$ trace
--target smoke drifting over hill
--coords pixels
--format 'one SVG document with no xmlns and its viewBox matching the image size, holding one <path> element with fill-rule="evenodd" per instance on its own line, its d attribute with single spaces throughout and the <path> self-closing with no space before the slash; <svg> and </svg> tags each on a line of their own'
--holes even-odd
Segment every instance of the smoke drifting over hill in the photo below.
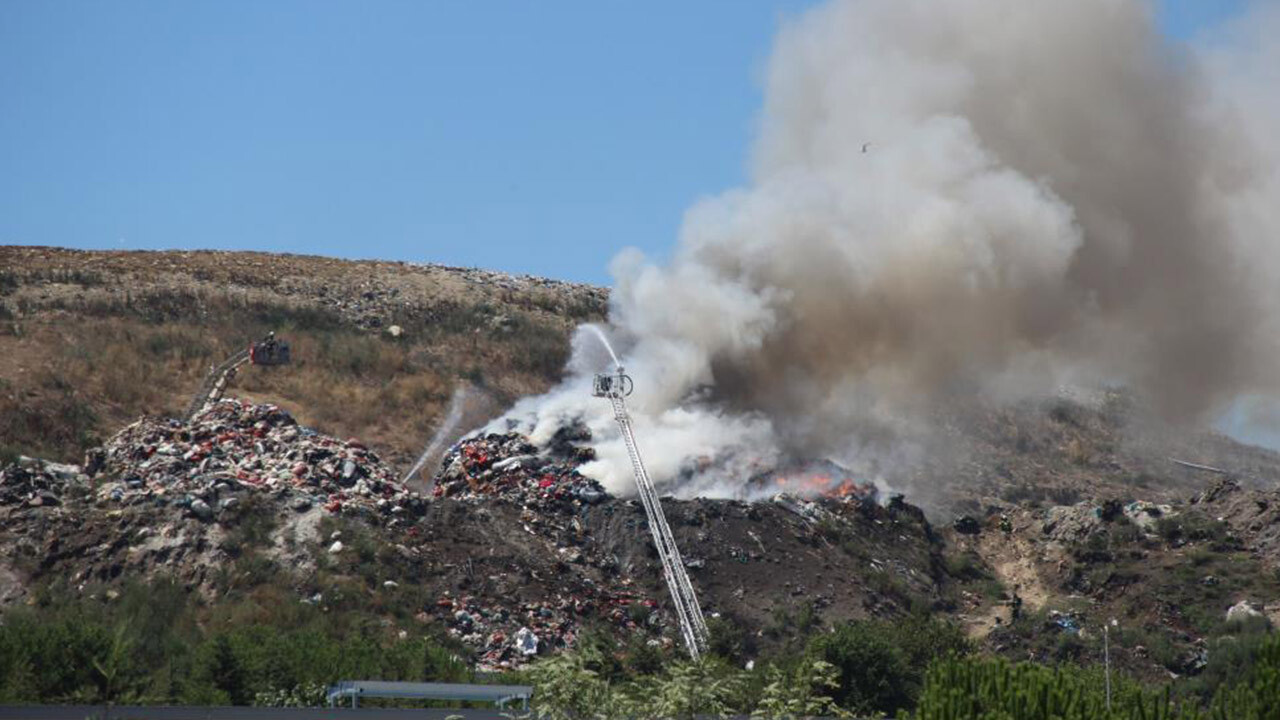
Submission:
<svg viewBox="0 0 1280 720">
<path fill-rule="evenodd" d="M 782 28 L 769 67 L 750 184 L 692 206 L 671 263 L 662 267 L 628 251 L 615 260 L 610 333 L 634 382 L 637 431 L 658 481 L 682 477 L 681 493 L 731 493 L 748 474 L 785 456 L 830 456 L 855 466 L 863 456 L 890 457 L 924 434 L 937 406 L 970 398 L 1011 400 L 1052 394 L 1062 383 L 1125 384 L 1170 420 L 1203 420 L 1245 393 L 1267 395 L 1277 388 L 1276 246 L 1280 225 L 1275 143 L 1264 136 L 1278 128 L 1273 63 L 1262 56 L 1266 27 L 1280 28 L 1275 12 L 1257 14 L 1247 31 L 1202 51 L 1171 43 L 1156 27 L 1151 4 L 1137 0 L 1030 1 L 982 0 L 847 0 L 816 8 Z M 546 438 L 569 417 L 582 417 L 597 435 L 600 460 L 590 469 L 615 490 L 626 491 L 630 471 L 606 402 L 590 398 L 589 375 L 608 366 L 592 337 L 581 334 L 569 381 L 549 395 L 524 401 L 507 416 Z"/>
</svg>

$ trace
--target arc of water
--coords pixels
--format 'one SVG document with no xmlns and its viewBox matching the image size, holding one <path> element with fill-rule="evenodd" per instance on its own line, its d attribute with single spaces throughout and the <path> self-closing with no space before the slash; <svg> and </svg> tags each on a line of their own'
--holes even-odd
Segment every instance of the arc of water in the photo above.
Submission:
<svg viewBox="0 0 1280 720">
<path fill-rule="evenodd" d="M 457 425 L 461 418 L 464 402 L 467 395 L 467 385 L 459 385 L 454 392 L 445 419 L 433 435 L 423 452 L 412 467 L 401 480 L 401 484 L 407 484 L 409 480 L 421 470 L 431 456 L 439 450 L 448 435 Z"/>
<path fill-rule="evenodd" d="M 616 368 L 621 367 L 620 361 L 602 329 L 598 326 L 593 324 L 588 324 L 583 326 L 594 333 L 609 354 Z"/>
</svg>

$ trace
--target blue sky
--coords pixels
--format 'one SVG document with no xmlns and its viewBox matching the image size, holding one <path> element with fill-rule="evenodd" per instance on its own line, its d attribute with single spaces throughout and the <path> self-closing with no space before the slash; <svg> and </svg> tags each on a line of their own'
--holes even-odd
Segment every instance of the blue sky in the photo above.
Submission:
<svg viewBox="0 0 1280 720">
<path fill-rule="evenodd" d="M 698 198 L 741 183 L 760 98 L 760 76 L 778 23 L 813 3 L 801 0 L 700 0 L 696 2 L 339 2 L 296 0 L 205 2 L 8 0 L 0 4 L 0 244 L 42 244 L 89 248 L 200 248 L 243 249 L 439 262 L 606 283 L 608 260 L 626 245 L 660 257 L 672 248 L 684 209 Z M 1162 0 L 1162 27 L 1182 39 L 1210 28 L 1244 3 L 1203 0 Z"/>
</svg>

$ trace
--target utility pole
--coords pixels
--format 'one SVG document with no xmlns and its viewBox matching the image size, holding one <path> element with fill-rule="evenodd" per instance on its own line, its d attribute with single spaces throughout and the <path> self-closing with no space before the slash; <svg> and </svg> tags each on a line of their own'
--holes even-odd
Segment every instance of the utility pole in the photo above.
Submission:
<svg viewBox="0 0 1280 720">
<path fill-rule="evenodd" d="M 593 387 L 593 396 L 610 398 L 614 411 L 615 417 L 628 450 L 638 491 L 659 556 L 675 608 L 686 647 L 692 659 L 697 660 L 707 647 L 708 630 L 695 590 L 691 582 L 660 503 L 660 499 L 644 465 L 636 443 L 629 414 L 626 408 L 624 399 L 633 389 L 631 378 L 625 374 L 622 367 L 618 364 L 616 373 L 596 375 Z"/>
<path fill-rule="evenodd" d="M 1109 713 L 1111 709 L 1111 670 L 1109 654 L 1109 628 L 1118 624 L 1114 618 L 1104 625 L 1104 656 L 1105 676 L 1106 698 L 1106 706 Z"/>
</svg>

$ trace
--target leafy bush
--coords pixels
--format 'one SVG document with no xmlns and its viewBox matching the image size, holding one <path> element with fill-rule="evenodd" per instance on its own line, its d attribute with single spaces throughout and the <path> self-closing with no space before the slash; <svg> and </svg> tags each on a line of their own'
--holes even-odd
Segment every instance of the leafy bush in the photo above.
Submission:
<svg viewBox="0 0 1280 720">
<path fill-rule="evenodd" d="M 768 717 L 834 717 L 847 715 L 846 711 L 837 705 L 829 692 L 840 688 L 839 671 L 831 664 L 821 660 L 806 660 L 788 672 L 777 666 L 770 666 L 765 671 L 765 682 L 760 699 L 753 714 Z"/>
<path fill-rule="evenodd" d="M 914 706 L 927 667 L 934 659 L 951 653 L 964 654 L 970 650 L 969 642 L 958 628 L 934 619 L 917 616 L 898 622 L 864 621 L 845 623 L 834 628 L 831 633 L 815 637 L 808 648 L 811 656 L 833 666 L 839 674 L 838 686 L 832 693 L 837 705 L 856 713 L 891 713 Z"/>
<path fill-rule="evenodd" d="M 743 674 L 714 657 L 704 657 L 699 660 L 674 663 L 662 675 L 642 677 L 624 686 L 619 693 L 617 710 L 624 716 L 663 718 L 686 718 L 690 720 L 699 716 L 721 716 L 733 714 L 742 709 L 745 681 Z"/>
<path fill-rule="evenodd" d="M 234 517 L 234 522 L 222 542 L 222 548 L 234 557 L 238 557 L 243 553 L 254 548 L 270 547 L 272 540 L 272 534 L 278 524 L 273 502 L 265 500 L 257 495 L 251 494 L 242 501 L 228 518 Z"/>
<path fill-rule="evenodd" d="M 981 557 L 974 551 L 971 550 L 957 554 L 944 556 L 943 561 L 945 569 L 948 575 L 961 581 L 982 580 L 991 578 L 990 572 L 983 566 Z"/>
<path fill-rule="evenodd" d="M 722 617 L 708 618 L 708 649 L 713 654 L 740 665 L 750 656 L 754 656 L 756 649 L 753 636 L 747 632 L 745 623 Z"/>
<path fill-rule="evenodd" d="M 1197 511 L 1187 511 L 1179 515 L 1171 517 L 1163 517 L 1157 520 L 1156 529 L 1159 536 L 1167 542 L 1174 545 L 1190 542 L 1211 542 L 1225 550 L 1230 550 L 1230 532 L 1225 522 L 1207 516 Z"/>
<path fill-rule="evenodd" d="M 1266 618 L 1258 617 L 1223 624 L 1219 629 L 1218 636 L 1210 639 L 1207 644 L 1207 662 L 1199 674 L 1189 679 L 1179 687 L 1180 694 L 1196 697 L 1205 704 L 1211 700 L 1218 689 L 1239 682 L 1248 682 L 1254 680 L 1259 669 L 1260 656 L 1268 642 L 1274 642 L 1268 630 L 1269 624 Z"/>
</svg>

